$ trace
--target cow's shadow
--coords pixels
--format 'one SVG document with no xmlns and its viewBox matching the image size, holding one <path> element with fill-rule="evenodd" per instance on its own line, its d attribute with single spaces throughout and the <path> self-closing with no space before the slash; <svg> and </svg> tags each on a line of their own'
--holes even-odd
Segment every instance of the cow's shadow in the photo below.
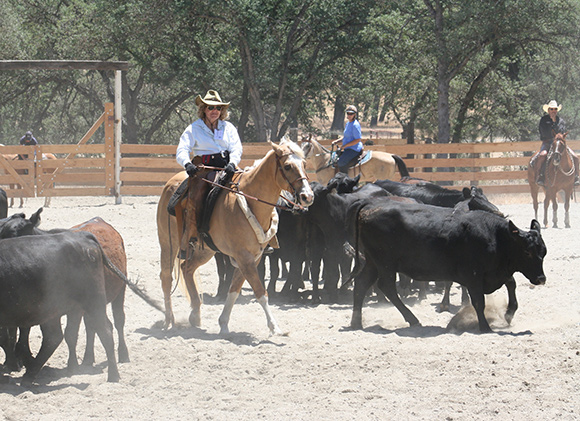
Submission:
<svg viewBox="0 0 580 421">
<path fill-rule="evenodd" d="M 490 333 L 482 334 L 478 330 L 452 331 L 446 327 L 436 326 L 412 326 L 392 329 L 391 330 L 377 324 L 363 328 L 364 333 L 365 332 L 383 335 L 390 334 L 395 334 L 402 337 L 417 338 L 424 338 L 437 337 L 443 335 L 460 335 L 464 333 L 483 335 L 488 335 L 511 336 L 515 337 L 532 335 L 533 333 L 529 330 L 518 332 L 513 332 L 497 329 Z M 342 331 L 353 330 L 349 327 L 344 327 Z"/>
<path fill-rule="evenodd" d="M 70 388 L 75 388 L 81 391 L 85 390 L 89 387 L 89 383 L 76 383 L 68 382 L 63 384 L 51 385 L 51 383 L 64 378 L 73 378 L 78 374 L 85 374 L 104 375 L 108 364 L 104 362 L 91 367 L 86 367 L 72 372 L 66 368 L 57 368 L 49 366 L 44 366 L 36 377 L 32 383 L 24 379 L 24 369 L 21 372 L 5 373 L 0 382 L 0 393 L 16 396 L 26 392 L 31 392 L 34 394 L 43 394 L 65 389 Z"/>
</svg>

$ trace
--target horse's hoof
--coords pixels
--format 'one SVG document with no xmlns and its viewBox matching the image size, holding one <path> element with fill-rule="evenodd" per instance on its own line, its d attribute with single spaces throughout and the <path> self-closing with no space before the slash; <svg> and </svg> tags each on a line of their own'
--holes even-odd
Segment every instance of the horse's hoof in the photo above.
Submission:
<svg viewBox="0 0 580 421">
<path fill-rule="evenodd" d="M 192 311 L 190 314 L 189 318 L 189 322 L 192 327 L 200 328 L 201 326 L 201 320 L 200 313 L 198 312 Z"/>
</svg>

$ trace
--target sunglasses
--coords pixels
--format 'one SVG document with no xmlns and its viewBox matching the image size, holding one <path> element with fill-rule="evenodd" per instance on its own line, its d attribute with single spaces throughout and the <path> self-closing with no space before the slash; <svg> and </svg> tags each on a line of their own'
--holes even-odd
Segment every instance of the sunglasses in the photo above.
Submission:
<svg viewBox="0 0 580 421">
<path fill-rule="evenodd" d="M 220 111 L 222 110 L 222 106 L 216 106 L 210 105 L 212 106 L 207 106 L 207 109 L 211 111 L 215 109 L 218 109 L 216 110 Z"/>
<path fill-rule="evenodd" d="M 549 111 L 554 110 L 556 110 L 557 112 L 558 108 L 548 108 Z"/>
<path fill-rule="evenodd" d="M 356 113 L 352 112 L 348 112 L 345 114 L 349 115 L 353 115 Z"/>
</svg>

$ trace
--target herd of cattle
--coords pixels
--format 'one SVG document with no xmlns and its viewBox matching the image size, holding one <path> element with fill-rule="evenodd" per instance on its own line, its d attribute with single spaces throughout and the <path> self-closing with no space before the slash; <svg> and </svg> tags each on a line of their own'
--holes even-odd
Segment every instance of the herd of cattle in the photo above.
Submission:
<svg viewBox="0 0 580 421">
<path fill-rule="evenodd" d="M 326 185 L 311 183 L 316 200 L 307 210 L 279 210 L 278 240 L 280 247 L 269 256 L 271 273 L 268 291 L 271 297 L 287 294 L 296 298 L 304 295 L 304 271 L 308 269 L 313 291 L 307 291 L 313 302 L 335 302 L 343 291 L 349 291 L 353 299 L 352 328 L 362 329 L 362 303 L 374 284 L 399 311 L 411 326 L 420 322 L 398 296 L 396 278 L 418 281 L 443 281 L 447 284 L 443 305 L 449 305 L 449 287 L 454 281 L 466 288 L 476 311 L 481 332 L 492 331 L 484 315 L 484 294 L 490 294 L 505 285 L 508 291 L 507 322 L 511 320 L 517 308 L 514 273 L 519 271 L 534 284 L 544 284 L 543 259 L 547 253 L 538 222 L 533 219 L 529 230 L 521 230 L 504 217 L 479 188 L 454 190 L 408 177 L 398 182 L 384 180 L 358 187 L 358 180 L 339 174 Z M 94 364 L 93 342 L 96 331 L 105 349 L 108 363 L 108 381 L 119 381 L 111 324 L 105 312 L 106 303 L 112 303 L 114 324 L 118 332 L 118 357 L 121 362 L 130 361 L 123 331 L 125 316 L 123 306 L 126 285 L 151 304 L 164 311 L 127 279 L 126 257 L 122 238 L 114 228 L 98 217 L 70 229 L 42 231 L 37 228 L 40 218 L 40 210 L 28 219 L 23 214 L 1 215 L 0 236 L 0 343 L 6 354 L 4 371 L 27 369 L 22 381 L 32 382 L 64 337 L 69 349 L 68 367 L 73 369 L 78 365 L 76 346 L 80 321 L 84 317 L 88 340 L 82 364 Z M 231 271 L 227 260 L 218 254 L 219 296 L 225 296 Z M 28 343 L 28 330 L 35 325 L 40 325 L 43 337 L 40 352 L 33 358 Z M 281 292 L 276 291 L 280 261 L 290 264 L 288 275 Z M 68 315 L 64 336 L 61 326 L 61 315 Z M 323 279 L 324 287 L 319 289 L 319 279 Z M 347 288 L 354 281 L 352 292 Z"/>
</svg>

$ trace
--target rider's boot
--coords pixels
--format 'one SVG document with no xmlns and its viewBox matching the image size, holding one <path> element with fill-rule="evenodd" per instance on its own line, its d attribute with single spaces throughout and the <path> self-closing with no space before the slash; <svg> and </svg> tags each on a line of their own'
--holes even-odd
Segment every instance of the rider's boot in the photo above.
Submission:
<svg viewBox="0 0 580 421">
<path fill-rule="evenodd" d="M 536 182 L 539 186 L 544 186 L 545 184 L 545 177 L 546 161 L 545 157 L 540 157 L 539 160 L 538 164 L 540 165 L 540 168 L 538 176 Z"/>
<path fill-rule="evenodd" d="M 204 182 L 202 174 L 198 174 L 190 179 L 187 202 L 184 210 L 183 223 L 184 228 L 180 246 L 180 259 L 187 259 L 191 258 L 195 249 L 196 245 L 199 241 L 198 224 L 201 220 L 201 214 L 203 210 L 204 199 L 208 189 L 208 184 Z"/>
</svg>

